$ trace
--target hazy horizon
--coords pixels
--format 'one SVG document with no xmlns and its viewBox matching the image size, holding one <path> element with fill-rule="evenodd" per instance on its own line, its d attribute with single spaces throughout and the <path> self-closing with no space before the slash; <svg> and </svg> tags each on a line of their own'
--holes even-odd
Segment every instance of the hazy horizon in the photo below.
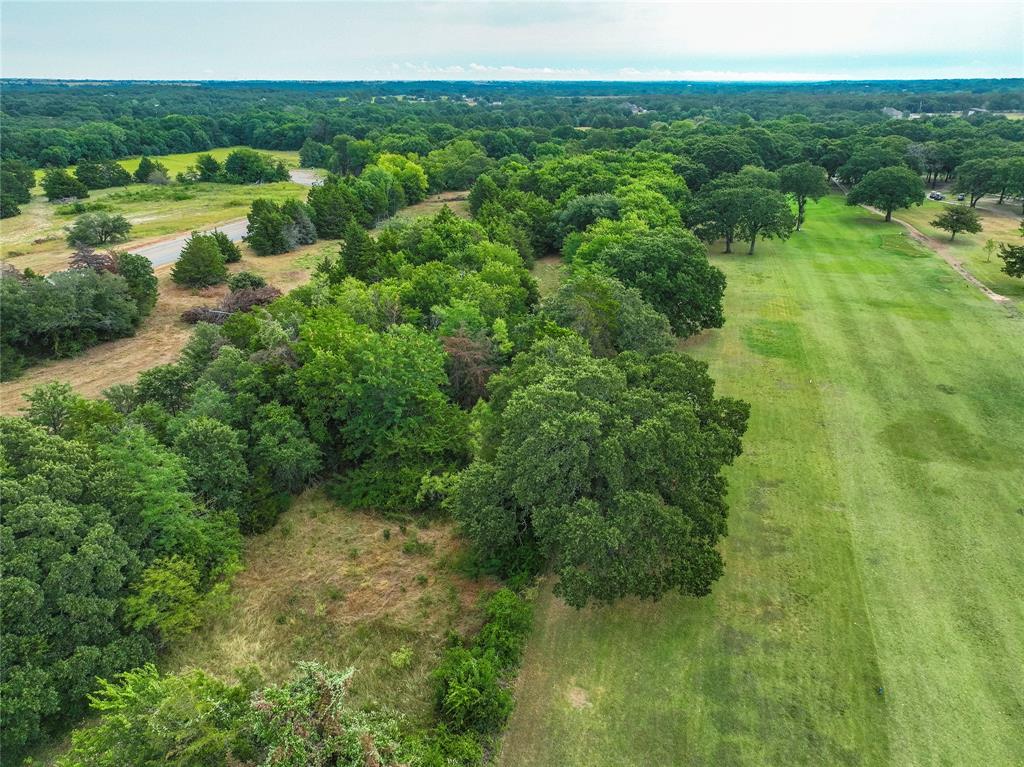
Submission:
<svg viewBox="0 0 1024 767">
<path fill-rule="evenodd" d="M 755 3 L 458 2 L 438 3 L 185 2 L 175 2 L 3 2 L 0 74 L 6 79 L 225 81 L 445 81 L 802 82 L 992 78 L 1007 79 L 1024 77 L 1024 3 L 909 2 Z"/>
</svg>

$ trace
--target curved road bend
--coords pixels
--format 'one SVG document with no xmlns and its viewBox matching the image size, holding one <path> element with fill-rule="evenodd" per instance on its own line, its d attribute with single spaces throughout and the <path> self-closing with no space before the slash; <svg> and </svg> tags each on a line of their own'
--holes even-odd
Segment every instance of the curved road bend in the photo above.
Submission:
<svg viewBox="0 0 1024 767">
<path fill-rule="evenodd" d="M 186 241 L 190 237 L 190 233 L 173 238 L 131 249 L 135 253 L 145 256 L 156 266 L 166 265 L 177 260 Z M 202 230 L 204 232 L 219 230 L 227 234 L 231 241 L 239 242 L 245 234 L 247 227 L 247 221 L 244 217 L 223 222 L 215 226 Z M 304 186 L 311 186 L 322 178 L 316 170 L 302 168 L 290 170 L 291 181 Z"/>
</svg>

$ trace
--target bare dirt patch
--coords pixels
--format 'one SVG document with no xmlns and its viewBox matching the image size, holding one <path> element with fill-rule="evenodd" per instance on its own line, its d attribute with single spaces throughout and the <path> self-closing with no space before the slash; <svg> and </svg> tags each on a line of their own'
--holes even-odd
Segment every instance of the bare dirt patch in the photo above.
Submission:
<svg viewBox="0 0 1024 767">
<path fill-rule="evenodd" d="M 569 687 L 566 693 L 567 699 L 572 707 L 577 710 L 581 710 L 592 707 L 588 693 L 583 689 L 574 685 Z"/>
</svg>

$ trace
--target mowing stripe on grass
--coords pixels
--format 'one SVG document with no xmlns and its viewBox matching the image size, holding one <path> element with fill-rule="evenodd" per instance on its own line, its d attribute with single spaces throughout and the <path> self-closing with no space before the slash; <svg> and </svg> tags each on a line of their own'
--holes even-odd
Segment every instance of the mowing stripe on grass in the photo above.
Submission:
<svg viewBox="0 0 1024 767">
<path fill-rule="evenodd" d="M 1009 317 L 892 225 L 832 197 L 811 208 L 807 229 L 785 243 L 767 243 L 757 256 L 712 256 L 728 277 L 725 327 L 687 343 L 685 350 L 710 362 L 721 392 L 750 400 L 753 409 L 745 453 L 730 472 L 730 535 L 723 547 L 727 573 L 706 600 L 676 598 L 575 612 L 545 593 L 518 688 L 518 703 L 499 758 L 502 765 L 902 765 L 1024 763 L 1024 574 L 1019 553 L 1024 531 L 1024 349 L 1024 323 Z"/>
</svg>

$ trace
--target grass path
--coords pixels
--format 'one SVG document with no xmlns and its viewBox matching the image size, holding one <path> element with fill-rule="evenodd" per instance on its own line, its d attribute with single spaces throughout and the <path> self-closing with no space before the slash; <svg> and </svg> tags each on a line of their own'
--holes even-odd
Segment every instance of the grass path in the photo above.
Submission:
<svg viewBox="0 0 1024 767">
<path fill-rule="evenodd" d="M 685 351 L 709 360 L 721 390 L 752 402 L 746 453 L 730 472 L 730 535 L 725 544 L 726 574 L 707 600 L 669 598 L 657 604 L 634 602 L 576 613 L 545 592 L 519 684 L 518 703 L 498 762 L 503 765 L 939 765 L 1024 763 L 1024 573 L 1019 556 L 1024 534 L 1024 321 L 1009 316 L 901 231 L 833 196 L 810 210 L 807 230 L 785 244 L 763 243 L 757 256 L 713 256 L 729 277 L 725 328 L 692 340 Z"/>
</svg>

